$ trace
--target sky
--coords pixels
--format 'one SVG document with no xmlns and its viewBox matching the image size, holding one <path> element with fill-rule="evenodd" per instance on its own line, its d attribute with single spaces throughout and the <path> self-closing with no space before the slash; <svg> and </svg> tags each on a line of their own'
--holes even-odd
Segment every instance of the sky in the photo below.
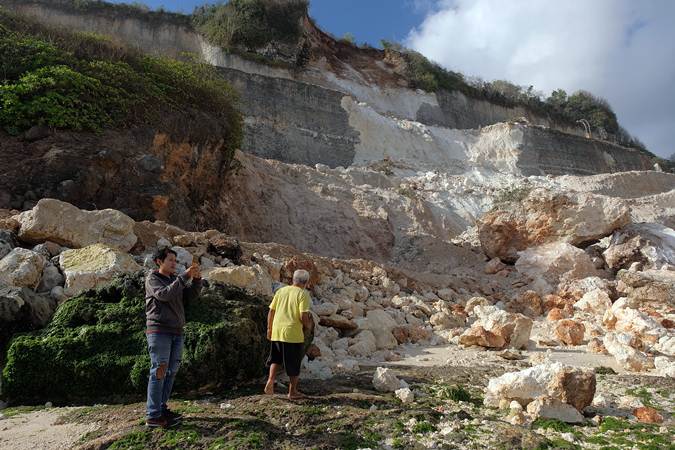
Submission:
<svg viewBox="0 0 675 450">
<path fill-rule="evenodd" d="M 617 114 L 620 123 L 657 155 L 667 157 L 675 153 L 675 38 L 675 0 L 380 0 L 311 0 L 310 14 L 324 30 L 338 37 L 350 32 L 357 42 L 379 47 L 380 39 L 398 42 L 421 53 L 449 69 L 486 80 L 505 79 L 523 86 L 532 86 L 547 95 L 554 89 L 561 88 L 571 93 L 582 88 L 607 99 Z M 148 6 L 189 13 L 204 1 L 146 0 Z"/>
</svg>

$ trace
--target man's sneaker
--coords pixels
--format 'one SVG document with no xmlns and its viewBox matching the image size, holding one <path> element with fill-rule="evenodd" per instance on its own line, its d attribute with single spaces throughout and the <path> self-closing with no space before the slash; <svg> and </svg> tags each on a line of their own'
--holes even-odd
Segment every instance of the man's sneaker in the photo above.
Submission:
<svg viewBox="0 0 675 450">
<path fill-rule="evenodd" d="M 167 419 L 169 421 L 178 422 L 182 421 L 183 416 L 180 414 L 172 411 L 168 409 L 166 409 L 163 414 L 163 417 Z"/>
<path fill-rule="evenodd" d="M 161 417 L 157 418 L 150 418 L 146 419 L 146 427 L 151 428 L 171 428 L 179 425 L 179 422 L 168 419 L 165 417 Z"/>
</svg>

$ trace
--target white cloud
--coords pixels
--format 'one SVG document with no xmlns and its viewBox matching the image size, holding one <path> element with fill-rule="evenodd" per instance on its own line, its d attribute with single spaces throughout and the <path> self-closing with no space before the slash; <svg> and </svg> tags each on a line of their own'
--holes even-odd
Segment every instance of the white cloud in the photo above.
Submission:
<svg viewBox="0 0 675 450">
<path fill-rule="evenodd" d="M 583 88 L 608 99 L 622 124 L 658 155 L 667 156 L 675 152 L 675 25 L 675 1 L 665 0 L 567 0 L 558 2 L 539 0 L 439 0 L 430 9 L 423 23 L 409 34 L 405 44 L 448 68 L 489 80 L 504 79 L 526 86 L 532 85 L 547 93 L 556 88 L 562 88 L 570 92 Z"/>
</svg>

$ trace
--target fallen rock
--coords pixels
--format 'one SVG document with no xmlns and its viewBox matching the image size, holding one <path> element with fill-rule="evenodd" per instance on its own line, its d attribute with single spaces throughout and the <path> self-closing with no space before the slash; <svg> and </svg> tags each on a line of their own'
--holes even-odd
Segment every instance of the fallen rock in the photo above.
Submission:
<svg viewBox="0 0 675 450">
<path fill-rule="evenodd" d="M 48 240 L 68 247 L 81 248 L 92 244 L 99 243 L 118 250 L 127 251 L 133 247 L 137 240 L 134 230 L 135 221 L 119 211 L 110 209 L 91 211 L 82 210 L 68 203 L 53 199 L 41 199 L 34 208 L 19 215 L 20 228 L 18 234 L 20 239 L 25 242 L 38 243 Z"/>
<path fill-rule="evenodd" d="M 529 290 L 522 293 L 507 305 L 509 312 L 520 313 L 529 317 L 537 317 L 543 314 L 542 300 L 540 296 L 536 291 Z"/>
<path fill-rule="evenodd" d="M 345 331 L 350 330 L 354 330 L 358 329 L 358 325 L 352 321 L 340 315 L 335 314 L 328 317 L 320 317 L 319 324 L 326 327 L 331 327 L 336 329 Z"/>
<path fill-rule="evenodd" d="M 398 379 L 392 370 L 387 368 L 379 367 L 378 366 L 373 377 L 372 383 L 376 390 L 383 392 L 394 392 L 399 389 L 408 387 L 406 382 Z"/>
<path fill-rule="evenodd" d="M 546 283 L 536 285 L 541 293 L 549 293 L 555 290 L 561 280 L 580 278 L 595 274 L 596 270 L 589 256 L 582 250 L 567 243 L 561 242 L 555 242 L 527 249 L 519 253 L 515 266 L 518 272 L 536 280 L 542 280 Z"/>
<path fill-rule="evenodd" d="M 376 339 L 376 344 L 378 349 L 391 349 L 397 346 L 398 344 L 397 340 L 391 331 L 398 325 L 394 319 L 384 310 L 372 310 L 367 312 L 366 318 L 357 320 L 358 328 L 370 330 L 374 335 Z"/>
<path fill-rule="evenodd" d="M 492 275 L 497 273 L 503 270 L 507 267 L 498 257 L 496 257 L 492 259 L 485 265 L 484 272 L 484 273 Z"/>
<path fill-rule="evenodd" d="M 15 237 L 14 233 L 9 231 L 0 229 L 0 259 L 4 258 L 8 254 L 16 247 L 18 247 L 19 244 Z"/>
<path fill-rule="evenodd" d="M 665 377 L 675 378 L 675 362 L 666 357 L 662 356 L 657 356 L 654 360 L 654 364 L 656 369 L 657 375 Z"/>
<path fill-rule="evenodd" d="M 507 344 L 503 337 L 489 331 L 485 330 L 482 326 L 474 324 L 473 326 L 462 333 L 459 338 L 459 344 L 466 346 L 479 346 L 489 348 L 494 348 L 501 349 Z"/>
<path fill-rule="evenodd" d="M 633 263 L 640 263 L 643 269 L 659 269 L 666 264 L 675 265 L 675 230 L 657 223 L 635 223 L 628 225 L 617 231 L 612 235 L 609 247 L 603 253 L 604 259 L 609 267 L 615 269 L 628 269 Z"/>
<path fill-rule="evenodd" d="M 355 336 L 353 343 L 348 347 L 348 353 L 354 356 L 365 357 L 371 356 L 377 349 L 376 340 L 375 336 L 371 330 L 362 330 L 359 334 Z"/>
<path fill-rule="evenodd" d="M 14 333 L 34 330 L 42 328 L 49 322 L 56 308 L 57 304 L 54 300 L 47 296 L 37 294 L 30 289 L 23 287 L 18 287 L 8 286 L 0 284 L 0 351 L 4 349 L 9 340 Z"/>
<path fill-rule="evenodd" d="M 643 407 L 636 408 L 633 412 L 633 415 L 637 418 L 638 422 L 651 424 L 655 424 L 662 423 L 664 419 L 662 415 L 655 409 L 650 407 L 643 406 Z"/>
<path fill-rule="evenodd" d="M 517 372 L 511 372 L 490 380 L 487 387 L 484 401 L 485 405 L 497 407 L 504 402 L 518 401 L 522 405 L 526 405 L 536 399 L 553 398 L 572 406 L 580 411 L 591 403 L 595 392 L 595 373 L 591 370 L 585 370 L 569 367 L 557 362 L 548 362 Z"/>
<path fill-rule="evenodd" d="M 320 304 L 313 307 L 313 311 L 319 316 L 330 316 L 336 314 L 338 310 L 338 306 L 329 302 L 325 302 Z"/>
<path fill-rule="evenodd" d="M 611 354 L 624 369 L 638 372 L 648 370 L 654 368 L 654 362 L 644 353 L 630 346 L 630 344 L 633 338 L 629 335 L 625 333 L 619 333 L 609 332 L 604 336 L 603 343 L 608 353 Z"/>
<path fill-rule="evenodd" d="M 408 404 L 413 402 L 414 400 L 414 394 L 410 389 L 406 387 L 406 388 L 397 389 L 395 392 L 396 397 L 400 399 L 403 404 Z"/>
<path fill-rule="evenodd" d="M 599 289 L 595 289 L 584 294 L 583 297 L 574 304 L 574 308 L 583 311 L 587 312 L 596 316 L 602 316 L 611 307 L 612 303 L 610 297 L 604 290 Z"/>
<path fill-rule="evenodd" d="M 62 252 L 59 256 L 59 265 L 65 277 L 65 293 L 69 296 L 76 295 L 83 291 L 94 288 L 98 285 L 110 282 L 116 275 L 134 273 L 140 271 L 141 267 L 135 262 L 132 256 L 128 254 L 102 244 L 94 244 L 80 249 L 73 249 Z"/>
<path fill-rule="evenodd" d="M 630 222 L 630 211 L 623 200 L 600 195 L 585 193 L 564 194 L 543 189 L 533 189 L 523 201 L 509 204 L 501 208 L 483 215 L 478 221 L 478 237 L 485 254 L 492 258 L 497 257 L 506 262 L 515 262 L 518 257 L 518 252 L 534 246 L 560 241 L 575 245 L 604 237 Z"/>
<path fill-rule="evenodd" d="M 27 287 L 31 289 L 36 289 L 40 281 L 46 260 L 43 256 L 35 252 L 22 248 L 18 247 L 11 250 L 5 257 L 0 260 L 0 282 L 10 286 L 21 287 Z"/>
<path fill-rule="evenodd" d="M 218 255 L 231 261 L 235 264 L 239 264 L 243 252 L 239 241 L 232 237 L 221 234 L 210 237 L 208 243 L 208 252 L 211 254 Z"/>
<path fill-rule="evenodd" d="M 509 313 L 494 306 L 478 306 L 474 308 L 474 312 L 478 317 L 478 321 L 474 323 L 481 326 L 486 330 L 499 336 L 505 341 L 505 345 L 513 348 L 520 349 L 526 348 L 532 328 L 533 320 L 521 314 L 517 314 Z"/>
<path fill-rule="evenodd" d="M 637 272 L 633 272 L 625 270 L 620 270 L 617 275 L 617 279 L 624 287 L 627 297 L 631 303 L 639 304 L 643 304 L 652 302 L 661 305 L 669 305 L 675 307 L 675 271 L 665 270 L 648 270 Z"/>
<path fill-rule="evenodd" d="M 592 353 L 601 354 L 607 354 L 607 351 L 603 343 L 603 340 L 599 338 L 592 338 L 587 344 L 587 350 Z"/>
<path fill-rule="evenodd" d="M 539 418 L 548 419 L 553 419 L 568 423 L 582 423 L 584 419 L 583 415 L 574 407 L 556 398 L 542 397 L 530 402 L 527 406 L 527 412 L 531 419 L 535 420 Z"/>
<path fill-rule="evenodd" d="M 579 345 L 583 342 L 585 330 L 585 327 L 583 323 L 570 319 L 562 319 L 556 322 L 554 330 L 557 338 L 561 342 L 566 345 L 570 345 L 574 346 Z"/>
<path fill-rule="evenodd" d="M 42 276 L 39 284 L 37 288 L 37 292 L 50 292 L 53 288 L 58 286 L 62 286 L 64 282 L 64 278 L 63 276 L 57 267 L 50 263 L 48 263 L 44 268 L 42 272 Z"/>
<path fill-rule="evenodd" d="M 447 330 L 447 329 L 460 327 L 464 325 L 464 318 L 460 316 L 451 315 L 445 312 L 441 311 L 432 315 L 429 320 L 431 325 L 435 327 L 438 330 Z"/>
<path fill-rule="evenodd" d="M 216 267 L 209 269 L 205 269 L 202 273 L 203 278 L 211 282 L 216 282 L 245 289 L 255 294 L 269 297 L 272 296 L 272 279 L 267 271 L 257 264 L 253 266 L 240 266 Z"/>
</svg>

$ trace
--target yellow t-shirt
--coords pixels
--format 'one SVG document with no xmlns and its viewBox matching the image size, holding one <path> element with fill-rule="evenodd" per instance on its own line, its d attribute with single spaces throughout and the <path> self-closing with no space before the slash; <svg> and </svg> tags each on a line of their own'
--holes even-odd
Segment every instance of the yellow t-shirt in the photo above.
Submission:
<svg viewBox="0 0 675 450">
<path fill-rule="evenodd" d="M 304 289 L 293 286 L 285 286 L 277 291 L 269 308 L 275 311 L 272 327 L 272 341 L 278 341 L 290 343 L 300 343 L 304 342 L 304 336 L 301 318 L 301 313 L 310 311 L 310 297 L 308 292 Z"/>
</svg>

